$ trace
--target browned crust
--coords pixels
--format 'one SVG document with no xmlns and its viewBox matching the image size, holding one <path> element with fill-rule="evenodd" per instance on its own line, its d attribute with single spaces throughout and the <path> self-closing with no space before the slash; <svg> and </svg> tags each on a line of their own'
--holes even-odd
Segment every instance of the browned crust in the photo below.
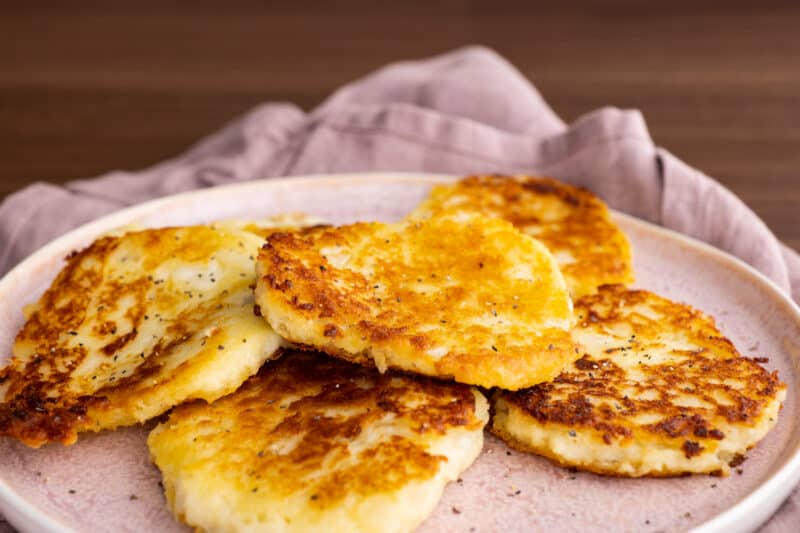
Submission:
<svg viewBox="0 0 800 533">
<path fill-rule="evenodd" d="M 656 438 L 678 442 L 686 457 L 691 458 L 716 447 L 708 443 L 722 440 L 727 436 L 715 425 L 721 423 L 752 425 L 756 423 L 784 386 L 776 372 L 770 373 L 755 361 L 764 359 L 742 357 L 730 341 L 718 331 L 712 318 L 685 304 L 678 304 L 642 290 L 628 290 L 620 286 L 602 286 L 597 294 L 584 297 L 575 304 L 579 321 L 577 329 L 602 330 L 623 321 L 634 326 L 633 335 L 619 346 L 605 350 L 606 354 L 587 353 L 553 381 L 515 392 L 502 391 L 497 394 L 541 424 L 586 431 L 601 437 L 600 441 L 607 445 L 643 438 Z M 696 349 L 676 352 L 681 359 L 661 364 L 648 364 L 646 353 L 639 356 L 646 369 L 642 380 L 632 380 L 607 354 L 623 353 L 634 348 L 641 352 L 659 331 L 682 331 Z M 657 311 L 661 319 L 656 323 L 631 313 L 631 308 L 645 302 Z M 691 407 L 675 404 L 674 395 L 686 393 L 696 397 L 710 407 Z M 633 434 L 631 420 L 641 414 L 658 415 L 660 422 L 637 426 Z M 492 429 L 502 438 L 513 438 L 505 431 Z M 532 450 L 555 460 L 546 450 Z M 731 386 L 727 380 L 735 380 L 738 386 Z M 524 443 L 514 442 L 515 447 L 524 447 Z M 718 398 L 727 398 L 723 404 Z"/>
<path fill-rule="evenodd" d="M 225 439 L 224 453 L 216 458 L 228 469 L 247 469 L 247 489 L 255 491 L 265 482 L 273 495 L 278 490 L 288 495 L 301 489 L 309 492 L 312 505 L 322 508 L 333 506 L 349 494 L 372 494 L 394 490 L 413 480 L 432 478 L 445 458 L 427 451 L 426 439 L 441 435 L 455 428 L 478 430 L 484 425 L 476 416 L 475 396 L 470 387 L 417 376 L 407 376 L 392 372 L 381 374 L 372 369 L 346 363 L 314 352 L 284 349 L 279 360 L 266 364 L 236 392 L 210 405 L 198 402 L 178 407 L 172 412 L 164 430 L 170 431 L 179 424 L 212 418 L 229 420 L 231 427 L 220 433 L 205 432 L 193 439 L 193 446 L 201 447 Z M 392 425 L 406 425 L 418 437 L 410 438 L 396 435 L 360 452 L 357 460 L 344 467 L 337 467 L 351 454 L 349 446 L 352 440 L 388 416 L 392 416 Z M 297 438 L 301 440 L 287 453 L 272 452 L 275 443 Z M 318 475 L 323 469 L 332 474 Z"/>
<path fill-rule="evenodd" d="M 627 382 L 625 372 L 610 360 L 594 354 L 585 354 L 573 364 L 574 369 L 563 372 L 554 381 L 504 395 L 506 399 L 540 422 L 553 422 L 572 427 L 592 428 L 611 438 L 630 437 L 630 431 L 624 424 L 629 418 L 642 413 L 657 413 L 663 417 L 662 422 L 645 426 L 650 433 L 673 438 L 690 436 L 707 439 L 721 440 L 725 436 L 709 422 L 708 415 L 720 417 L 730 422 L 752 422 L 774 398 L 777 390 L 783 387 L 776 372 L 770 373 L 752 359 L 741 357 L 728 339 L 718 333 L 711 318 L 688 306 L 669 302 L 646 291 L 625 289 L 619 286 L 604 286 L 597 295 L 588 296 L 576 303 L 576 312 L 580 321 L 579 328 L 593 327 L 598 328 L 622 320 L 626 308 L 647 300 L 657 299 L 664 307 L 666 316 L 660 324 L 686 331 L 697 350 L 683 353 L 683 361 L 661 365 L 647 365 L 647 379 L 640 382 Z M 674 405 L 671 393 L 680 387 L 691 389 L 692 394 L 715 407 L 704 416 L 691 408 Z M 621 385 L 628 385 L 641 393 L 657 391 L 659 398 L 651 400 L 642 400 L 620 393 Z M 559 389 L 571 391 L 567 400 L 553 401 L 552 394 Z M 716 392 L 732 397 L 732 405 L 721 405 L 715 397 Z M 728 378 L 746 382 L 742 391 L 724 383 Z M 589 397 L 606 400 L 600 407 L 588 401 Z M 649 334 L 641 326 L 636 332 L 640 338 Z M 607 405 L 621 406 L 612 410 Z M 710 377 L 720 382 L 712 384 Z"/>
<path fill-rule="evenodd" d="M 159 298 L 164 302 L 178 297 L 175 290 L 162 290 L 166 281 L 149 275 L 166 259 L 179 258 L 189 261 L 204 261 L 212 254 L 225 234 L 206 227 L 167 228 L 128 233 L 125 237 L 114 236 L 102 237 L 84 249 L 69 254 L 65 265 L 39 301 L 16 337 L 14 349 L 16 355 L 0 373 L 0 386 L 5 387 L 4 401 L 0 405 L 0 435 L 11 436 L 33 447 L 38 447 L 47 442 L 75 443 L 79 432 L 94 428 L 93 414 L 111 407 L 114 402 L 125 402 L 153 386 L 146 385 L 170 357 L 174 350 L 195 336 L 197 326 L 190 313 L 167 317 L 146 315 L 148 297 Z M 76 371 L 89 354 L 89 349 L 77 340 L 77 330 L 89 323 L 96 324 L 88 334 L 102 345 L 93 355 L 99 355 L 113 366 L 118 354 L 139 337 L 142 326 L 149 320 L 168 323 L 166 335 L 140 354 L 133 371 L 111 375 L 110 381 L 85 383 L 80 386 L 84 393 L 74 393 Z M 147 253 L 142 256 L 137 274 L 121 279 L 111 279 L 107 271 L 109 258 L 120 246 L 124 239 L 129 239 Z M 226 305 L 221 301 L 210 300 L 193 311 L 221 309 Z M 128 302 L 121 324 L 113 320 L 122 299 Z M 158 384 L 162 386 L 172 378 L 163 375 Z"/>
<path fill-rule="evenodd" d="M 648 380 L 632 385 L 639 392 L 658 390 L 659 398 L 654 400 L 640 400 L 620 393 L 617 388 L 620 384 L 619 367 L 605 359 L 595 360 L 586 355 L 580 361 L 591 361 L 599 365 L 590 378 L 587 373 L 564 372 L 553 381 L 509 394 L 507 399 L 524 410 L 539 422 L 556 422 L 572 427 L 590 428 L 601 432 L 609 443 L 613 439 L 630 437 L 631 433 L 625 424 L 629 418 L 641 413 L 657 413 L 665 417 L 661 422 L 645 426 L 649 432 L 671 438 L 688 437 L 721 440 L 725 435 L 708 420 L 708 416 L 720 417 L 730 422 L 753 422 L 774 398 L 775 392 L 781 385 L 776 373 L 771 374 L 746 357 L 716 360 L 698 354 L 691 356 L 689 361 L 678 365 L 655 366 L 648 371 Z M 693 394 L 715 407 L 707 415 L 700 415 L 692 408 L 675 405 L 671 400 L 670 391 L 690 381 L 698 388 Z M 749 385 L 744 393 L 725 385 L 710 384 L 704 380 L 704 375 L 713 375 L 720 379 L 733 378 L 746 379 Z M 553 392 L 568 386 L 572 391 L 567 400 L 554 401 L 551 397 Z M 713 396 L 718 390 L 733 397 L 733 405 L 720 405 Z M 587 401 L 587 395 L 621 407 L 615 410 Z"/>
<path fill-rule="evenodd" d="M 589 190 L 545 177 L 525 176 L 478 175 L 464 178 L 450 188 L 443 187 L 433 192 L 431 200 L 422 204 L 422 209 L 438 209 L 437 199 L 460 194 L 469 195 L 470 201 L 459 205 L 459 209 L 472 209 L 502 217 L 523 231 L 531 233 L 554 253 L 567 251 L 575 258 L 574 262 L 560 264 L 561 269 L 574 297 L 592 293 L 596 287 L 605 284 L 631 284 L 634 280 L 630 247 L 627 238 L 611 220 L 607 206 Z M 534 207 L 539 205 L 548 200 L 551 209 L 560 208 L 565 212 L 554 219 Z M 499 195 L 499 202 L 488 193 Z"/>
<path fill-rule="evenodd" d="M 29 445 L 37 447 L 47 442 L 61 442 L 65 444 L 74 443 L 77 438 L 78 428 L 86 426 L 89 422 L 87 415 L 87 406 L 94 398 L 77 399 L 68 408 L 55 405 L 41 399 L 43 395 L 34 390 L 27 390 L 11 400 L 0 405 L 0 435 L 12 436 Z"/>
<path fill-rule="evenodd" d="M 391 351 L 404 344 L 422 352 L 435 344 L 429 333 L 417 332 L 413 326 L 432 316 L 449 301 L 461 298 L 473 289 L 457 286 L 448 288 L 441 296 L 422 299 L 399 283 L 392 287 L 396 292 L 388 299 L 377 296 L 374 281 L 353 270 L 334 267 L 319 250 L 324 246 L 350 247 L 350 241 L 369 231 L 369 225 L 357 224 L 338 228 L 324 229 L 311 233 L 273 232 L 259 254 L 260 277 L 256 291 L 256 300 L 264 310 L 267 292 L 295 315 L 320 325 L 321 335 L 332 340 L 340 338 L 345 327 L 353 335 Z M 452 349 L 435 362 L 436 375 L 475 385 L 493 386 L 516 375 L 517 382 L 507 382 L 507 388 L 516 388 L 551 378 L 576 357 L 575 346 L 567 330 L 545 329 L 523 349 L 512 345 L 505 350 L 498 346 L 487 347 L 494 334 L 488 327 L 479 333 L 486 347 L 464 350 Z M 392 280 L 407 279 L 434 279 L 456 272 L 462 278 L 472 270 L 488 269 L 492 256 L 479 261 L 433 269 L 422 274 L 391 271 L 387 276 Z M 369 354 L 348 352 L 332 343 L 319 343 L 315 348 L 348 361 L 362 363 Z M 508 301 L 506 311 L 515 313 L 530 312 L 536 303 Z M 302 341 L 289 331 L 282 330 L 268 317 L 273 326 L 292 343 Z M 545 376 L 525 382 L 525 377 L 540 374 Z M 441 329 L 454 328 L 441 319 Z M 385 263 L 381 263 L 374 268 L 385 268 Z M 389 367 L 400 368 L 390 363 Z"/>
<path fill-rule="evenodd" d="M 40 300 L 38 305 L 16 337 L 16 343 L 32 343 L 37 346 L 35 355 L 26 361 L 12 360 L 2 371 L 2 383 L 7 385 L 4 403 L 0 404 L 0 435 L 12 436 L 35 447 L 49 441 L 59 441 L 69 445 L 76 440 L 78 429 L 91 423 L 86 413 L 90 405 L 102 400 L 94 396 L 73 397 L 68 401 L 64 401 L 72 370 L 80 365 L 87 355 L 87 350 L 79 346 L 64 346 L 62 338 L 65 333 L 77 330 L 85 318 L 92 290 L 102 282 L 102 273 L 94 269 L 84 267 L 85 262 L 96 260 L 102 262 L 118 245 L 118 238 L 107 237 L 99 239 L 83 250 L 73 252 L 66 258 L 67 263 Z M 111 333 L 99 330 L 99 334 Z"/>
</svg>

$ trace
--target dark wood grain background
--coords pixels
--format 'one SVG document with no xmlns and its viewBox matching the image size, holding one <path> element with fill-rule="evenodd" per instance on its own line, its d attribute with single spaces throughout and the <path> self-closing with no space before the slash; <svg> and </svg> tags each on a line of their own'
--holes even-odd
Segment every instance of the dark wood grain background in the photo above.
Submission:
<svg viewBox="0 0 800 533">
<path fill-rule="evenodd" d="M 496 2 L 457 0 L 389 4 L 381 2 L 172 2 L 4 2 L 0 11 L 0 197 L 36 180 L 59 182 L 96 175 L 112 169 L 137 169 L 177 154 L 199 138 L 263 100 L 286 100 L 310 109 L 338 86 L 393 60 L 428 56 L 466 44 L 481 43 L 499 50 L 535 83 L 558 114 L 568 121 L 602 105 L 642 109 L 657 143 L 716 178 L 740 195 L 787 244 L 800 249 L 800 2 L 706 3 L 677 0 L 660 4 L 627 0 L 600 2 L 574 0 L 544 7 L 532 2 Z"/>
</svg>

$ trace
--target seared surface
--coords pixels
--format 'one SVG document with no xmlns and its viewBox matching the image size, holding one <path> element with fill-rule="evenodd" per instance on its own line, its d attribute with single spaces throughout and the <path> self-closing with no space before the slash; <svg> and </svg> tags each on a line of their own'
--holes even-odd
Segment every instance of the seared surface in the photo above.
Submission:
<svg viewBox="0 0 800 533">
<path fill-rule="evenodd" d="M 630 246 L 624 234 L 611 220 L 606 205 L 590 191 L 547 178 L 531 177 L 473 176 L 462 180 L 455 184 L 435 187 L 428 199 L 411 214 L 411 218 L 424 218 L 436 213 L 449 213 L 463 211 L 473 211 L 506 219 L 520 230 L 544 243 L 555 257 L 574 299 L 594 292 L 601 284 L 628 284 L 634 282 Z"/>
<path fill-rule="evenodd" d="M 376 366 L 380 370 L 395 368 L 481 386 L 517 389 L 551 379 L 578 356 L 569 333 L 573 320 L 571 302 L 557 265 L 544 246 L 514 229 L 508 222 L 465 212 L 454 216 L 395 224 L 363 223 L 296 233 L 287 232 L 271 234 L 258 259 L 257 304 L 272 327 L 290 342 L 307 345 L 343 359 Z"/>
<path fill-rule="evenodd" d="M 277 531 L 408 531 L 421 522 L 435 506 L 447 481 L 453 480 L 475 459 L 483 443 L 482 429 L 488 418 L 486 401 L 480 393 L 467 386 L 390 373 L 385 374 L 314 353 L 289 350 L 278 360 L 267 364 L 234 393 L 211 404 L 200 401 L 178 407 L 147 439 L 154 462 L 161 469 L 168 502 L 177 516 L 191 526 L 206 530 L 240 531 L 247 528 Z"/>
<path fill-rule="evenodd" d="M 686 305 L 673 302 L 645 291 L 627 290 L 620 286 L 608 286 L 576 303 L 577 326 L 573 335 L 584 347 L 586 353 L 554 381 L 516 392 L 497 392 L 494 398 L 495 415 L 492 431 L 516 447 L 549 457 L 562 464 L 601 473 L 630 476 L 664 476 L 688 473 L 725 473 L 774 426 L 786 389 L 777 376 L 761 367 L 758 360 L 742 357 L 716 327 L 712 318 Z"/>
<path fill-rule="evenodd" d="M 27 322 L 18 334 L 13 349 L 14 356 L 0 375 L 0 434 L 13 436 L 34 447 L 54 440 L 69 444 L 75 441 L 79 431 L 108 429 L 144 421 L 190 398 L 214 399 L 238 388 L 277 348 L 281 340 L 253 311 L 251 284 L 254 280 L 254 257 L 262 240 L 249 231 L 198 226 L 147 230 L 100 238 L 84 250 L 74 252 L 43 297 L 27 310 Z"/>
</svg>

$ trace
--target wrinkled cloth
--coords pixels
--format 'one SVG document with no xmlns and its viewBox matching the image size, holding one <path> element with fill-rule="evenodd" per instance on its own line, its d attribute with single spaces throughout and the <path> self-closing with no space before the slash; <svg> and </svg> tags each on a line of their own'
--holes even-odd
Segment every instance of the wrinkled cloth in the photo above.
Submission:
<svg viewBox="0 0 800 533">
<path fill-rule="evenodd" d="M 2 274 L 45 243 L 79 225 L 103 215 L 152 198 L 215 185 L 276 176 L 363 171 L 417 171 L 459 174 L 490 173 L 527 173 L 547 175 L 591 189 L 614 208 L 699 239 L 741 258 L 773 281 L 800 303 L 800 257 L 782 244 L 747 206 L 720 184 L 653 143 L 640 111 L 604 108 L 588 113 L 567 126 L 554 112 L 525 77 L 492 50 L 472 46 L 431 59 L 392 64 L 338 90 L 310 114 L 289 103 L 269 103 L 261 105 L 174 159 L 138 172 L 112 172 L 95 179 L 76 181 L 60 186 L 38 182 L 8 197 L 0 206 L 0 268 Z M 800 520 L 800 490 L 796 491 L 764 529 L 768 532 L 794 531 Z"/>
</svg>

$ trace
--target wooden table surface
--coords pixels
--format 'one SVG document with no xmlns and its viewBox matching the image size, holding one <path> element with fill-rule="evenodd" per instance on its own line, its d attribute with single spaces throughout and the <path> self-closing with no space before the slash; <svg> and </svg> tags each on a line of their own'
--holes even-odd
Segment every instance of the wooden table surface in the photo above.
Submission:
<svg viewBox="0 0 800 533">
<path fill-rule="evenodd" d="M 800 247 L 800 2 L 754 2 L 750 5 L 721 2 L 698 7 L 698 2 L 678 0 L 660 4 L 630 0 L 599 2 L 573 0 L 544 8 L 528 2 L 495 2 L 459 0 L 389 4 L 362 0 L 343 4 L 296 2 L 170 2 L 20 3 L 5 2 L 0 17 L 0 197 L 36 180 L 58 182 L 94 176 L 113 169 L 138 169 L 179 153 L 194 141 L 260 102 L 283 99 L 311 109 L 335 88 L 390 61 L 429 56 L 466 44 L 481 43 L 499 50 L 536 84 L 553 108 L 567 121 L 603 105 L 637 108 L 643 112 L 656 142 L 727 185 L 750 205 L 788 245 Z"/>
</svg>

